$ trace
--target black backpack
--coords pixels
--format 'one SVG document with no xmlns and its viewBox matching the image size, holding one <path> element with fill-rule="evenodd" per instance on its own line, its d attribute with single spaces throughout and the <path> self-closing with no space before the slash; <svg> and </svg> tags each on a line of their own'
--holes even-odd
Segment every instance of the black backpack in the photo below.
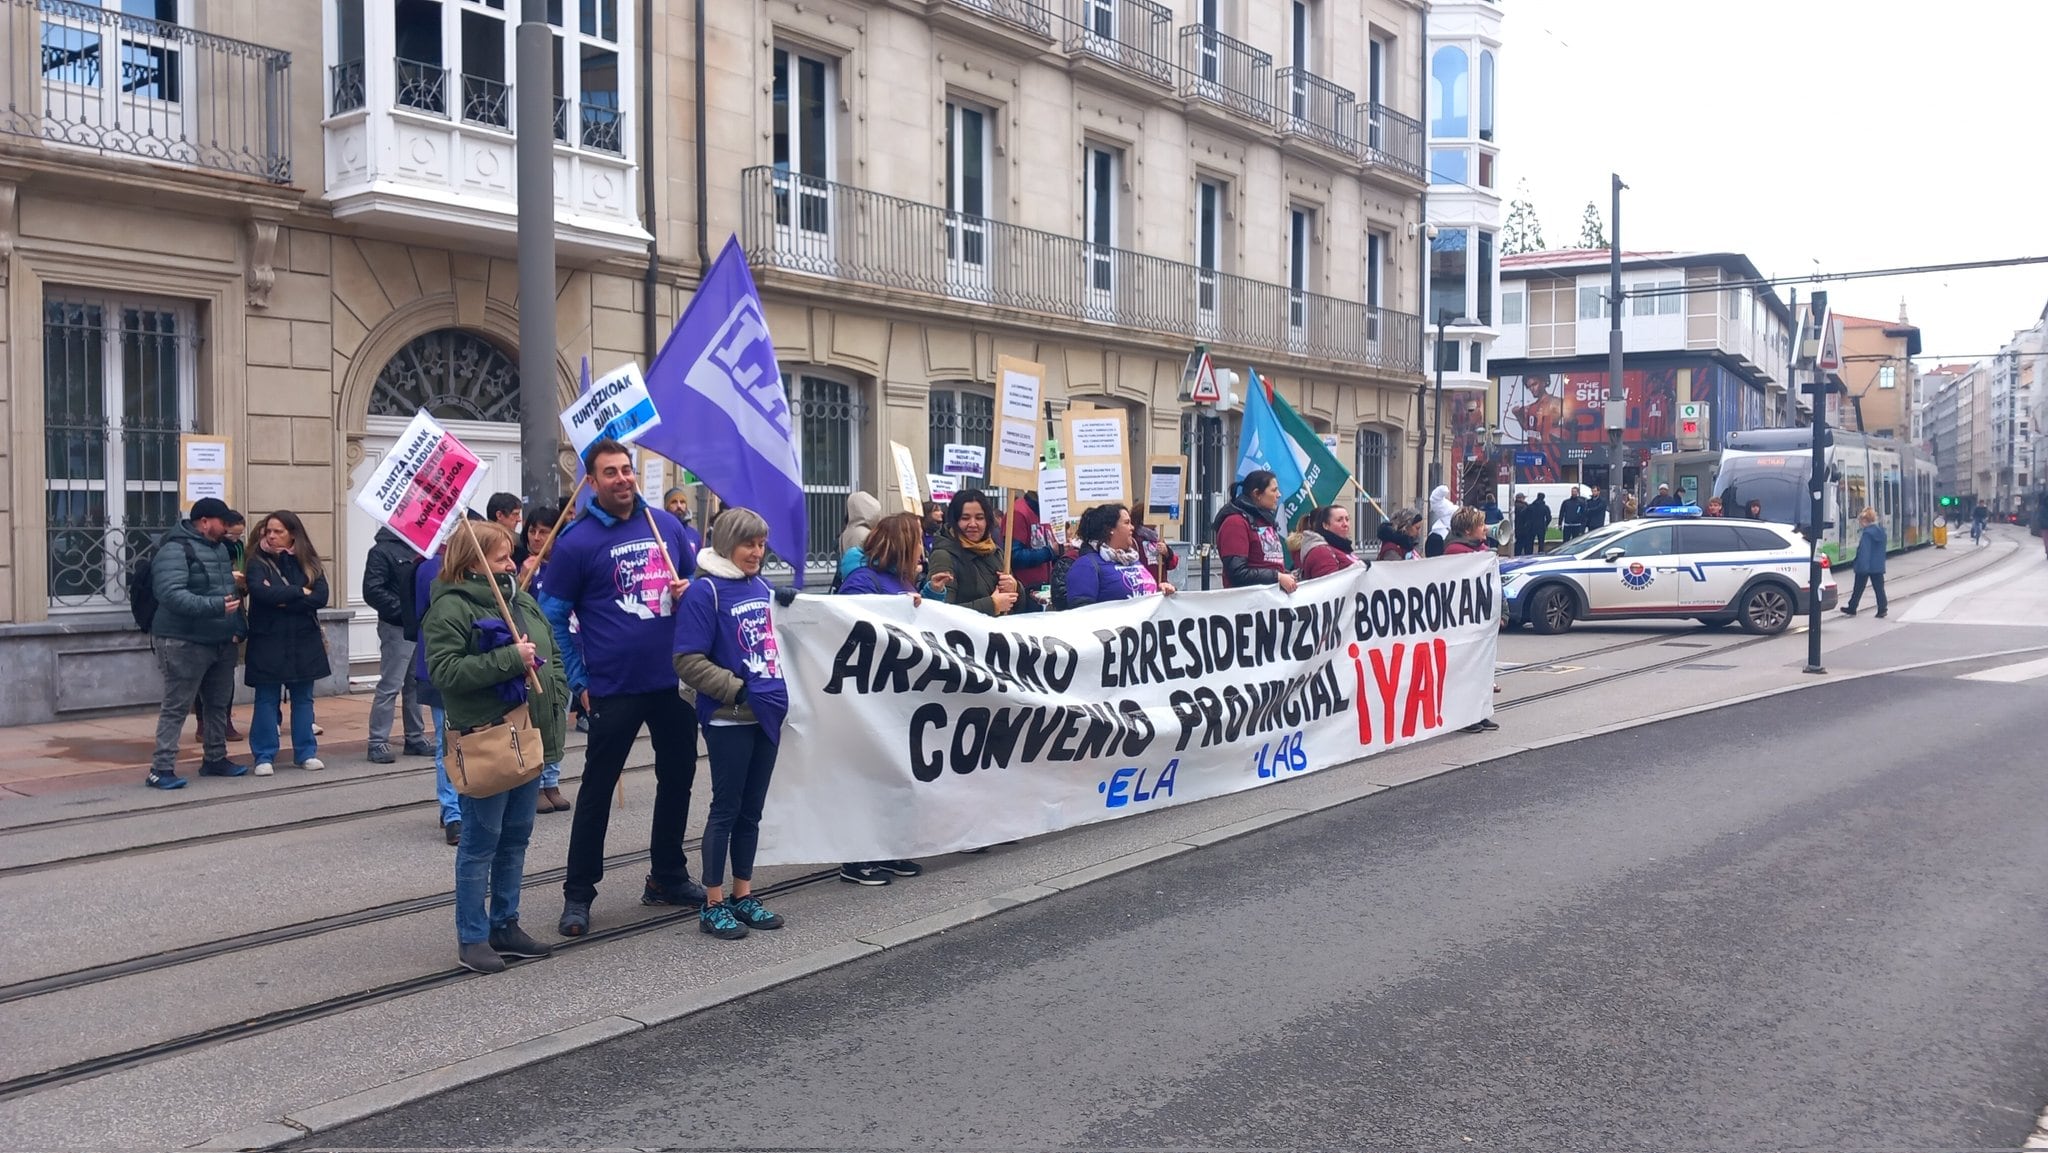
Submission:
<svg viewBox="0 0 2048 1153">
<path fill-rule="evenodd" d="M 151 550 L 136 561 L 129 576 L 129 603 L 134 621 L 139 629 L 147 633 L 151 630 L 159 605 L 153 589 L 153 562 L 157 553 L 164 545 L 159 541 Z M 188 566 L 197 566 L 196 553 L 190 539 L 180 538 L 178 542 L 183 548 Z"/>
<path fill-rule="evenodd" d="M 1054 562 L 1050 582 L 1050 607 L 1056 610 L 1065 610 L 1069 608 L 1067 586 L 1069 572 L 1078 559 L 1076 555 L 1063 550 Z"/>
</svg>

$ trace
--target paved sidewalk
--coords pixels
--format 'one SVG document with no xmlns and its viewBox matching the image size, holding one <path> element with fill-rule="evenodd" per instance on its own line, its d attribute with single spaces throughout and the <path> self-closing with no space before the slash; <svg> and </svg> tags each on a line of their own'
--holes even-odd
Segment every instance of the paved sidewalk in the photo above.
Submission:
<svg viewBox="0 0 2048 1153">
<path fill-rule="evenodd" d="M 139 785 L 147 771 L 155 743 L 156 709 L 35 725 L 0 727 L 0 800 L 10 796 L 34 796 L 132 781 Z M 363 761 L 367 755 L 368 717 L 374 693 L 364 692 L 317 698 L 316 721 L 325 730 L 318 743 L 323 761 Z M 188 777 L 196 773 L 201 757 L 196 720 L 187 720 L 178 763 Z M 232 711 L 236 727 L 247 733 L 252 706 L 239 702 Z M 230 756 L 239 762 L 249 763 L 247 740 L 229 743 Z"/>
</svg>

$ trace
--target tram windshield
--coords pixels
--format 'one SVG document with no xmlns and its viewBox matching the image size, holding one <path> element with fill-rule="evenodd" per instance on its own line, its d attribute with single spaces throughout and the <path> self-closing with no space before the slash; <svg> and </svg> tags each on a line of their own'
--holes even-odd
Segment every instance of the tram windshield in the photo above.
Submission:
<svg viewBox="0 0 2048 1153">
<path fill-rule="evenodd" d="M 1810 458 L 1794 454 L 1748 456 L 1731 454 L 1723 458 L 1716 481 L 1715 495 L 1721 499 L 1728 516 L 1746 517 L 1749 503 L 1753 501 L 1760 503 L 1764 521 L 1802 525 L 1809 517 L 1806 484 L 1811 468 Z"/>
</svg>

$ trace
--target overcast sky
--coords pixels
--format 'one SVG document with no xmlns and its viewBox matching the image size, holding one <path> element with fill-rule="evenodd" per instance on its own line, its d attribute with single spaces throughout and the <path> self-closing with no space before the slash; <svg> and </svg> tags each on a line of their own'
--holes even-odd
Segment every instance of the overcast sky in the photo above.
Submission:
<svg viewBox="0 0 2048 1153">
<path fill-rule="evenodd" d="M 1745 252 L 1767 277 L 1931 264 L 2048 255 L 2048 100 L 2048 3 L 2041 0 L 1952 0 L 1908 5 L 1896 0 L 1721 0 L 1688 4 L 1657 0 L 1505 0 L 1498 114 L 1505 201 L 1525 178 L 1550 248 L 1576 246 L 1586 201 L 1596 198 L 1606 218 L 1610 171 L 1622 175 L 1624 248 Z M 1926 353 L 1961 359 L 1988 354 L 2038 318 L 2048 300 L 2048 265 L 1825 284 L 1837 311 L 1895 319 L 1903 296 Z"/>
</svg>

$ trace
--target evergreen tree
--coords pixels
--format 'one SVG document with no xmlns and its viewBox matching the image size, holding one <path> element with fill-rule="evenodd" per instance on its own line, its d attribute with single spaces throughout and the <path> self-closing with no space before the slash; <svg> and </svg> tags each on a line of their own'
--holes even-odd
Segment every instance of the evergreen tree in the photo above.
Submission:
<svg viewBox="0 0 2048 1153">
<path fill-rule="evenodd" d="M 1518 184 L 1516 197 L 1510 202 L 1508 214 L 1503 226 L 1500 241 L 1502 255 L 1544 250 L 1546 246 L 1540 222 L 1528 194 L 1526 179 Z"/>
<path fill-rule="evenodd" d="M 1582 234 L 1580 240 L 1580 248 L 1606 248 L 1610 246 L 1610 242 L 1605 232 L 1604 224 L 1594 201 L 1589 200 L 1586 205 L 1582 225 Z"/>
</svg>

